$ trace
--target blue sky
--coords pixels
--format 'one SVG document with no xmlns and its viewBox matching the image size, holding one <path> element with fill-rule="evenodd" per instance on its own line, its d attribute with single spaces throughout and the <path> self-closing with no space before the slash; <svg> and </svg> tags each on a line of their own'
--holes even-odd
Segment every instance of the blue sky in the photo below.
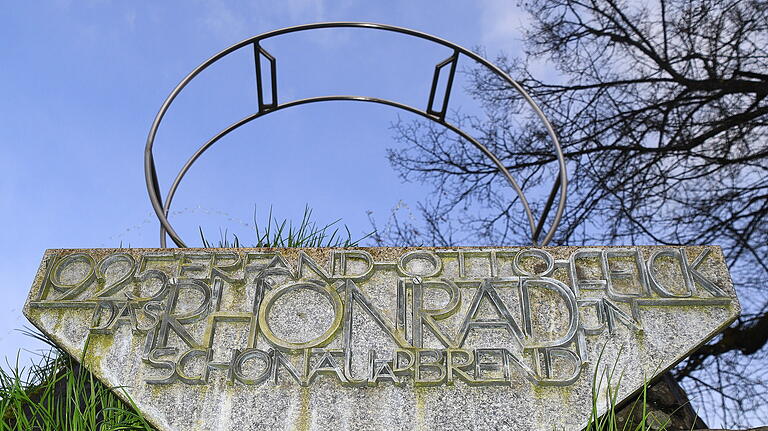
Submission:
<svg viewBox="0 0 768 431">
<path fill-rule="evenodd" d="M 205 1 L 129 2 L 64 1 L 7 3 L 0 14 L 0 148 L 3 171 L 0 175 L 0 254 L 3 300 L 0 316 L 0 356 L 14 358 L 18 350 L 41 347 L 16 331 L 27 324 L 20 311 L 45 248 L 115 247 L 121 244 L 136 247 L 159 247 L 157 225 L 143 181 L 143 147 L 151 123 L 164 98 L 189 71 L 219 50 L 248 37 L 282 27 L 321 21 L 371 21 L 407 27 L 434 34 L 469 48 L 483 46 L 489 54 L 519 52 L 523 13 L 510 1 L 340 1 L 304 0 L 235 2 Z M 349 103 L 333 103 L 290 109 L 260 119 L 221 141 L 196 164 L 177 193 L 172 221 L 188 244 L 199 247 L 198 225 L 216 239 L 219 227 L 235 231 L 247 244 L 255 206 L 262 222 L 271 204 L 277 216 L 298 219 L 305 205 L 313 207 L 316 220 L 326 222 L 341 217 L 357 237 L 370 230 L 367 211 L 383 222 L 400 201 L 412 207 L 430 191 L 428 187 L 401 181 L 385 160 L 385 149 L 393 146 L 391 123 L 414 118 L 389 108 Z M 277 39 L 264 46 L 277 57 L 280 101 L 309 96 L 343 93 L 385 97 L 424 108 L 434 65 L 449 55 L 447 51 L 405 37 L 363 30 L 325 30 Z M 256 110 L 252 59 L 245 53 L 231 56 L 196 79 L 176 101 L 159 132 L 155 154 L 164 191 L 186 158 L 203 142 L 230 123 Z M 472 111 L 471 100 L 455 91 L 450 107 Z"/>
</svg>

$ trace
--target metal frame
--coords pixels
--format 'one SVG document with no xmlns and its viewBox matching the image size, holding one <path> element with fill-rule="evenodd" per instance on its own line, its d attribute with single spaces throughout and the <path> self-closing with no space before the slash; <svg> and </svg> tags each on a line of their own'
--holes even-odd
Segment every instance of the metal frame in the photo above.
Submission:
<svg viewBox="0 0 768 431">
<path fill-rule="evenodd" d="M 160 233 L 160 246 L 166 248 L 166 233 L 178 247 L 187 247 L 168 220 L 171 203 L 181 181 L 197 159 L 216 142 L 237 128 L 265 115 L 287 108 L 311 103 L 335 101 L 352 101 L 382 104 L 410 112 L 442 125 L 470 142 L 484 154 L 491 159 L 510 184 L 520 198 L 531 229 L 531 241 L 533 245 L 542 246 L 550 242 L 560 222 L 565 209 L 568 180 L 564 156 L 558 138 L 546 116 L 526 91 L 514 80 L 499 68 L 472 51 L 432 35 L 405 28 L 375 23 L 347 22 L 325 22 L 289 27 L 261 34 L 235 44 L 216 54 L 198 66 L 181 81 L 165 100 L 153 122 L 146 143 L 144 158 L 145 181 L 153 208 L 161 224 Z M 334 95 L 308 98 L 279 103 L 277 89 L 276 59 L 261 46 L 261 41 L 280 35 L 323 28 L 359 28 L 380 30 L 404 34 L 433 42 L 451 49 L 454 53 L 445 60 L 436 65 L 426 111 L 390 100 L 369 97 L 346 95 Z M 501 161 L 485 146 L 454 125 L 445 121 L 449 98 L 458 60 L 461 54 L 486 67 L 516 90 L 533 110 L 545 127 L 553 144 L 559 167 L 559 174 L 553 186 L 541 216 L 537 222 L 521 188 Z M 253 46 L 259 111 L 228 126 L 205 143 L 191 156 L 178 173 L 167 194 L 163 204 L 153 154 L 154 141 L 161 122 L 174 100 L 190 81 L 209 66 L 230 53 L 248 46 Z M 435 97 L 441 71 L 445 66 L 449 67 L 446 89 L 439 110 L 435 110 Z M 553 221 L 543 240 L 539 241 L 548 215 L 558 194 L 558 203 Z M 265 84 L 261 64 L 261 55 L 266 58 L 270 65 L 269 82 Z M 263 90 L 268 85 L 271 90 L 271 100 L 265 101 Z"/>
</svg>

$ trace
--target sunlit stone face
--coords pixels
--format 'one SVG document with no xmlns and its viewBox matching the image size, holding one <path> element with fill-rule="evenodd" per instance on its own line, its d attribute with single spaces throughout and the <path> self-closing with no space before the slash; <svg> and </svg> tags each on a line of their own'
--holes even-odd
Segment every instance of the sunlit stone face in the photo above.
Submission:
<svg viewBox="0 0 768 431">
<path fill-rule="evenodd" d="M 719 247 L 502 248 L 467 249 L 399 248 L 321 249 L 108 249 L 47 251 L 24 310 L 28 318 L 111 387 L 121 387 L 155 426 L 162 430 L 275 429 L 581 429 L 591 412 L 593 388 L 602 409 L 607 401 L 605 388 L 621 381 L 620 400 L 641 387 L 644 381 L 667 369 L 735 319 L 740 309 Z"/>
</svg>

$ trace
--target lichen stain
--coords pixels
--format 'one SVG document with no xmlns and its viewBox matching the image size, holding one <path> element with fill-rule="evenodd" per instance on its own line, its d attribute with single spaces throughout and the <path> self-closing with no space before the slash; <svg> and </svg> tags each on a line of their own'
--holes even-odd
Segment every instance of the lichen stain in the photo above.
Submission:
<svg viewBox="0 0 768 431">
<path fill-rule="evenodd" d="M 88 368 L 100 368 L 103 359 L 103 355 L 109 350 L 113 342 L 112 338 L 106 335 L 94 334 L 89 334 L 88 338 L 86 341 L 82 356 L 82 361 L 86 366 Z"/>
<path fill-rule="evenodd" d="M 562 386 L 556 388 L 555 392 L 559 397 L 562 405 L 568 405 L 574 401 L 577 397 L 574 396 L 574 391 L 572 387 L 568 386 Z"/>
<path fill-rule="evenodd" d="M 415 403 L 415 409 L 416 429 L 425 429 L 425 425 L 426 405 L 424 395 L 425 388 L 414 387 Z"/>
<path fill-rule="evenodd" d="M 310 424 L 311 420 L 310 413 L 310 389 L 307 387 L 300 387 L 299 400 L 300 402 L 298 416 L 294 424 L 293 429 L 297 431 L 306 431 L 310 430 Z"/>
<path fill-rule="evenodd" d="M 57 334 L 60 333 L 60 330 L 62 322 L 64 318 L 64 314 L 63 310 L 56 310 L 55 315 L 56 316 L 54 326 L 53 324 L 52 332 Z"/>
<path fill-rule="evenodd" d="M 547 394 L 543 386 L 536 384 L 531 384 L 532 394 L 534 397 L 538 399 L 542 399 L 547 398 Z"/>
</svg>

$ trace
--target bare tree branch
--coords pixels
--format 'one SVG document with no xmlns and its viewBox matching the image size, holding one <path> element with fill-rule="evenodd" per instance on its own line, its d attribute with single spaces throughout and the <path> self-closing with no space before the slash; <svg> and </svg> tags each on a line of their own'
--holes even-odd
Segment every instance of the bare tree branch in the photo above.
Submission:
<svg viewBox="0 0 768 431">
<path fill-rule="evenodd" d="M 555 240 L 558 244 L 589 243 L 629 244 L 640 243 L 679 244 L 712 243 L 723 246 L 744 306 L 744 317 L 714 342 L 702 348 L 677 370 L 675 376 L 691 390 L 690 382 L 701 382 L 693 392 L 728 410 L 721 419 L 731 426 L 746 422 L 752 408 L 768 401 L 768 373 L 753 369 L 766 366 L 768 331 L 768 121 L 768 3 L 764 0 L 674 0 L 643 2 L 624 0 L 532 0 L 524 4 L 532 18 L 523 60 L 499 56 L 498 63 L 532 95 L 559 133 L 570 172 L 569 205 Z M 469 143 L 422 122 L 398 122 L 394 127 L 396 138 L 409 149 L 389 152 L 389 160 L 403 177 L 432 184 L 436 192 L 419 206 L 421 221 L 388 221 L 387 240 L 396 243 L 415 241 L 448 245 L 459 243 L 472 245 L 530 243 L 520 208 L 499 172 Z M 534 211 L 541 211 L 558 168 L 547 135 L 519 96 L 504 82 L 483 68 L 465 70 L 471 83 L 467 91 L 484 106 L 485 117 L 453 114 L 451 120 L 474 131 L 475 137 L 495 153 L 524 186 Z M 543 61 L 558 74 L 544 79 L 534 76 L 529 65 Z"/>
</svg>

